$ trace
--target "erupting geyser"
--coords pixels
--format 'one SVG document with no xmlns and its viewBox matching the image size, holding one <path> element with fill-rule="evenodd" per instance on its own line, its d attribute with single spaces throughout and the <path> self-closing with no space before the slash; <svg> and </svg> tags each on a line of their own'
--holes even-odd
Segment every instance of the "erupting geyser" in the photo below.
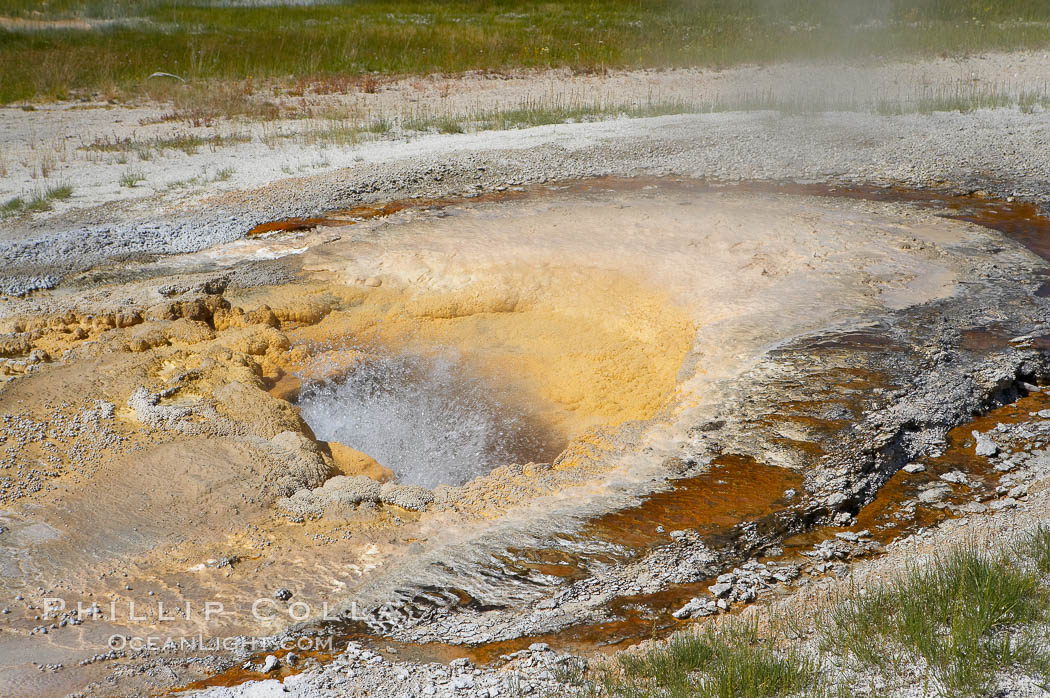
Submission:
<svg viewBox="0 0 1050 698">
<path fill-rule="evenodd" d="M 551 459 L 560 446 L 525 414 L 495 397 L 491 385 L 470 373 L 454 354 L 430 356 L 407 354 L 368 357 L 355 363 L 351 369 L 337 380 L 307 384 L 300 400 L 301 414 L 320 440 L 340 442 L 367 454 L 394 471 L 401 483 L 433 487 L 442 484 L 459 485 L 504 464 Z"/>
</svg>

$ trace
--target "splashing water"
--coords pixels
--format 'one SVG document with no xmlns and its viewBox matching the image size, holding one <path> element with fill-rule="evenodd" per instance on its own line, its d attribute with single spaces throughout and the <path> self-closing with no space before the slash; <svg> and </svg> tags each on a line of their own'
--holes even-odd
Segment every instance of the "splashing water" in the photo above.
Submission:
<svg viewBox="0 0 1050 698">
<path fill-rule="evenodd" d="M 504 464 L 546 459 L 553 454 L 551 440 L 528 416 L 500 402 L 479 378 L 470 375 L 453 356 L 427 357 L 403 354 L 370 358 L 358 363 L 339 381 L 306 385 L 299 402 L 302 416 L 320 440 L 336 441 L 366 453 L 395 472 L 402 483 L 433 487 L 440 484 L 459 485 Z"/>
</svg>

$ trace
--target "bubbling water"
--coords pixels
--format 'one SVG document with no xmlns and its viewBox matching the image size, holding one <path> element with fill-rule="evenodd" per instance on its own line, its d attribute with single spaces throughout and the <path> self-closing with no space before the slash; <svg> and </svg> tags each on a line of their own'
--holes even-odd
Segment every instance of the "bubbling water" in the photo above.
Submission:
<svg viewBox="0 0 1050 698">
<path fill-rule="evenodd" d="M 299 402 L 301 414 L 319 439 L 339 442 L 363 452 L 394 471 L 401 483 L 433 487 L 441 484 L 460 485 L 503 464 L 550 460 L 559 450 L 556 440 L 519 408 L 512 407 L 496 398 L 491 385 L 468 371 L 455 355 L 424 356 L 413 354 L 371 356 L 355 364 L 343 377 L 331 382 L 306 383 Z"/>
</svg>

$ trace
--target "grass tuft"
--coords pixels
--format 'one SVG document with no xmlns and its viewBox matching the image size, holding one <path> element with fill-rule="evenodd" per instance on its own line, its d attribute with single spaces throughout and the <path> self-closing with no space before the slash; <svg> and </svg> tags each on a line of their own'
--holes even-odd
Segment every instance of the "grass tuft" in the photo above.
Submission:
<svg viewBox="0 0 1050 698">
<path fill-rule="evenodd" d="M 1034 575 L 1009 562 L 1004 556 L 989 557 L 981 554 L 972 544 L 955 548 L 926 566 L 914 568 L 892 583 L 864 595 L 854 593 L 840 600 L 830 611 L 822 630 L 823 648 L 856 658 L 860 663 L 885 670 L 922 660 L 933 672 L 948 696 L 983 695 L 988 691 L 996 670 L 1018 663 L 1038 662 L 1038 650 L 1010 632 L 1028 624 L 1045 620 L 1047 613 L 1045 594 Z"/>
<path fill-rule="evenodd" d="M 25 202 L 22 197 L 13 197 L 0 205 L 0 213 L 7 215 L 11 215 L 22 212 L 25 207 Z"/>
<path fill-rule="evenodd" d="M 145 176 L 140 172 L 132 170 L 127 170 L 119 177 L 119 183 L 121 187 L 129 188 L 133 188 L 145 180 Z"/>
<path fill-rule="evenodd" d="M 0 218 L 30 212 L 41 212 L 51 210 L 53 201 L 69 199 L 73 193 L 73 185 L 65 184 L 60 184 L 45 189 L 34 194 L 28 199 L 20 196 L 11 198 L 0 205 Z"/>
<path fill-rule="evenodd" d="M 1045 524 L 1041 524 L 1021 540 L 1018 553 L 1032 560 L 1038 573 L 1044 576 L 1050 574 L 1050 527 Z"/>
<path fill-rule="evenodd" d="M 717 629 L 705 629 L 697 633 L 682 633 L 658 648 L 641 655 L 621 655 L 619 660 L 620 676 L 607 684 L 611 695 L 626 698 L 646 696 L 693 696 L 697 698 L 758 698 L 790 695 L 812 688 L 818 677 L 817 664 L 794 648 L 777 649 L 768 641 L 761 640 L 754 627 L 731 621 Z"/>
</svg>

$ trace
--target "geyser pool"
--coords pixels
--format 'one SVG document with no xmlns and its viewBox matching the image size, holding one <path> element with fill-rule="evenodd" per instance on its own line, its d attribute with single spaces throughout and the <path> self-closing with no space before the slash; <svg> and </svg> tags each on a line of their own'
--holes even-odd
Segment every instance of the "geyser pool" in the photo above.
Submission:
<svg viewBox="0 0 1050 698">
<path fill-rule="evenodd" d="M 492 383 L 471 373 L 453 352 L 429 356 L 415 354 L 369 355 L 353 363 L 350 369 L 336 380 L 305 382 L 299 403 L 302 416 L 320 440 L 339 442 L 366 453 L 395 472 L 400 482 L 433 487 L 441 484 L 460 485 L 503 464 L 550 460 L 561 448 L 559 441 L 521 409 L 498 399 Z"/>
</svg>

